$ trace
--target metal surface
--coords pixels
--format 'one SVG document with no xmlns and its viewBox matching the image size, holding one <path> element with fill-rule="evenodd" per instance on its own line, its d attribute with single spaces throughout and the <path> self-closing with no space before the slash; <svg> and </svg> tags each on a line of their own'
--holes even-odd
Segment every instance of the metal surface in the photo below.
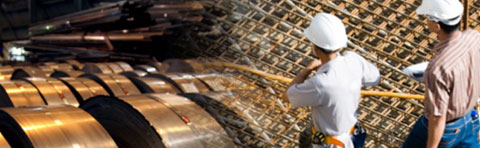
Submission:
<svg viewBox="0 0 480 148">
<path fill-rule="evenodd" d="M 3 80 L 10 80 L 10 79 L 12 76 L 12 74 L 14 70 L 14 68 L 10 66 L 1 66 L 0 69 L 0 81 Z"/>
<path fill-rule="evenodd" d="M 163 142 L 166 147 L 205 147 L 205 145 L 200 141 L 198 136 L 185 121 L 181 119 L 181 116 L 171 109 L 162 103 L 155 100 L 147 96 L 126 96 L 121 98 L 122 100 L 128 103 L 145 117 L 155 129 L 162 139 Z"/>
<path fill-rule="evenodd" d="M 116 63 L 122 68 L 123 72 L 132 71 L 133 71 L 133 69 L 128 63 L 124 62 L 114 62 Z"/>
<path fill-rule="evenodd" d="M 95 96 L 102 95 L 108 96 L 109 94 L 108 93 L 101 85 L 94 81 L 90 79 L 86 78 L 74 78 L 64 77 L 62 78 L 58 78 L 62 81 L 68 86 L 75 95 L 80 102 L 81 103 L 86 100 L 90 98 Z"/>
<path fill-rule="evenodd" d="M 147 75 L 148 73 L 144 71 L 138 70 L 132 70 L 134 71 L 130 71 L 122 72 L 121 74 L 128 77 L 143 77 Z"/>
<path fill-rule="evenodd" d="M 47 73 L 46 73 L 40 69 L 35 67 L 25 66 L 27 67 L 16 68 L 12 75 L 12 80 L 17 80 L 28 77 L 47 77 L 51 74 Z"/>
<path fill-rule="evenodd" d="M 0 147 L 3 148 L 10 148 L 10 146 L 1 133 L 0 134 Z"/>
<path fill-rule="evenodd" d="M 173 85 L 169 83 L 158 78 L 148 77 L 131 77 L 130 79 L 137 87 L 143 93 L 169 93 L 176 94 L 181 92 Z"/>
<path fill-rule="evenodd" d="M 156 72 L 157 70 L 155 67 L 147 65 L 137 65 L 133 67 L 135 68 L 134 69 L 143 71 L 148 72 Z"/>
<path fill-rule="evenodd" d="M 205 147 L 225 147 L 232 146 L 233 142 L 228 136 L 222 127 L 218 124 L 216 120 L 212 117 L 200 107 L 193 102 L 183 97 L 175 95 L 169 94 L 150 94 L 150 96 L 161 102 L 169 108 L 177 113 L 179 116 L 188 118 L 191 123 L 187 124 L 193 131 L 196 135 L 199 141 L 201 141 Z"/>
<path fill-rule="evenodd" d="M 218 91 L 237 90 L 246 90 L 251 88 L 246 84 L 230 75 L 216 73 L 218 74 L 193 74 L 195 75 L 192 75 L 200 80 L 210 88 L 214 91 Z"/>
<path fill-rule="evenodd" d="M 85 74 L 85 72 L 76 70 L 55 70 L 55 72 L 54 72 L 49 76 L 52 77 L 77 77 L 81 75 Z"/>
<path fill-rule="evenodd" d="M 83 69 L 84 65 L 85 64 L 82 64 L 79 62 L 75 60 L 66 60 L 65 62 L 71 65 L 72 65 L 72 66 L 75 70 L 79 70 Z"/>
<path fill-rule="evenodd" d="M 152 74 L 147 76 L 151 77 L 155 77 L 163 79 L 165 81 L 172 83 L 183 92 L 186 93 L 194 93 L 207 92 L 211 91 L 205 84 L 193 76 L 188 74 L 164 74 L 166 75 L 158 74 Z"/>
<path fill-rule="evenodd" d="M 89 63 L 85 64 L 82 70 L 83 71 L 86 73 L 96 73 L 111 74 L 113 73 L 112 69 L 105 63 Z"/>
<path fill-rule="evenodd" d="M 59 80 L 52 78 L 43 78 L 34 77 L 30 78 L 25 79 L 36 87 L 45 101 L 47 105 L 71 105 L 76 107 L 80 105 L 79 104 L 76 98 L 70 90 L 64 83 Z"/>
<path fill-rule="evenodd" d="M 116 63 L 112 63 L 114 62 L 110 63 L 105 63 L 111 70 L 113 73 L 119 73 L 123 72 L 123 70 L 121 66 Z"/>
<path fill-rule="evenodd" d="M 11 136 L 7 134 L 5 136 L 12 146 L 13 147 L 20 147 L 30 144 L 32 145 L 27 147 L 97 147 L 113 148 L 116 147 L 116 144 L 102 126 L 90 115 L 81 109 L 73 107 L 38 107 L 34 108 L 1 108 L 2 122 L 11 126 L 2 126 L 1 131 L 9 131 L 9 134 L 15 133 L 17 135 L 25 134 L 27 139 L 22 139 L 24 136 Z M 7 121 L 10 116 L 15 121 L 9 122 Z M 9 127 L 11 129 L 5 129 Z"/>
<path fill-rule="evenodd" d="M 44 101 L 36 88 L 28 82 L 16 80 L 12 80 L 10 81 L 0 81 L 1 88 L 0 93 L 0 98 L 2 99 L 1 103 L 2 102 L 1 106 L 4 107 L 23 107 L 28 106 L 26 107 L 44 106 L 46 105 Z"/>
<path fill-rule="evenodd" d="M 82 77 L 89 78 L 95 81 L 104 87 L 111 96 L 121 96 L 132 95 L 141 94 L 141 93 L 136 87 L 127 77 L 121 75 L 117 75 L 97 74 L 87 74 L 82 76 Z"/>
</svg>

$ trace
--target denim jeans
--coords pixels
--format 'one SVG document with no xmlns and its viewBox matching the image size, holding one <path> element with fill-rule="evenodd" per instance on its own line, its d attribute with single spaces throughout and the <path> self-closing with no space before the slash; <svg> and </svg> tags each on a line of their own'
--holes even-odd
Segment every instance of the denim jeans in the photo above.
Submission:
<svg viewBox="0 0 480 148">
<path fill-rule="evenodd" d="M 451 123 L 447 123 L 442 137 L 438 147 L 445 148 L 449 148 L 453 147 L 457 148 L 478 148 L 480 147 L 478 139 L 478 135 L 480 126 L 479 120 L 478 118 L 472 121 L 472 116 L 469 111 L 469 113 L 463 117 Z M 417 121 L 414 126 L 402 147 L 405 148 L 422 148 L 426 147 L 428 132 L 428 120 L 422 115 Z"/>
</svg>

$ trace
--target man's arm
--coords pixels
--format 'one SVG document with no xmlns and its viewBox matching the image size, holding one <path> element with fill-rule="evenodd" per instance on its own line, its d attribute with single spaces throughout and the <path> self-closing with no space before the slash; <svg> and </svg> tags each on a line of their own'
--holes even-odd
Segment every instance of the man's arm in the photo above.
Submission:
<svg viewBox="0 0 480 148">
<path fill-rule="evenodd" d="M 281 97 L 284 101 L 289 102 L 287 95 L 288 88 L 289 88 L 296 84 L 303 83 L 308 77 L 312 72 L 313 71 L 319 68 L 322 64 L 323 63 L 319 60 L 314 60 L 293 79 L 290 83 L 287 88 L 287 90 L 283 95 L 283 97 Z"/>
<path fill-rule="evenodd" d="M 432 114 L 430 114 L 428 118 L 428 133 L 427 148 L 437 148 L 443 135 L 443 133 L 445 128 L 446 120 L 446 115 L 436 116 L 435 116 Z"/>
</svg>

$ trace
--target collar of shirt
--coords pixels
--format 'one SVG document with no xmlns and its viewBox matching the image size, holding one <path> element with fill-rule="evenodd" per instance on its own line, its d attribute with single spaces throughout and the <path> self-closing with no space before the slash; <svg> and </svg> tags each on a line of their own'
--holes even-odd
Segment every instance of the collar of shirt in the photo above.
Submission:
<svg viewBox="0 0 480 148">
<path fill-rule="evenodd" d="M 337 57 L 329 61 L 321 66 L 317 71 L 317 73 L 324 73 L 326 72 L 334 66 L 335 64 L 336 63 L 342 59 L 343 57 L 339 52 L 337 56 Z"/>
</svg>

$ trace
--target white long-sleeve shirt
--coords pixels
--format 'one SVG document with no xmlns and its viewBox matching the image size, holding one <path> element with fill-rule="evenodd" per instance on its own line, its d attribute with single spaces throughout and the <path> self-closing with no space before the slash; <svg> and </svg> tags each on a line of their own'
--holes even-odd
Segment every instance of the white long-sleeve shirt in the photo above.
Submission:
<svg viewBox="0 0 480 148">
<path fill-rule="evenodd" d="M 287 90 L 287 95 L 289 100 L 294 107 L 312 106 L 312 112 L 313 124 L 318 131 L 327 135 L 336 136 L 347 133 L 354 125 L 357 121 L 356 112 L 360 96 L 361 85 L 375 85 L 379 83 L 380 79 L 380 75 L 378 69 L 371 63 L 367 62 L 364 58 L 353 52 L 346 52 L 343 56 L 339 55 L 334 59 L 322 65 L 314 76 L 306 80 L 302 83 L 293 85 Z"/>
</svg>

